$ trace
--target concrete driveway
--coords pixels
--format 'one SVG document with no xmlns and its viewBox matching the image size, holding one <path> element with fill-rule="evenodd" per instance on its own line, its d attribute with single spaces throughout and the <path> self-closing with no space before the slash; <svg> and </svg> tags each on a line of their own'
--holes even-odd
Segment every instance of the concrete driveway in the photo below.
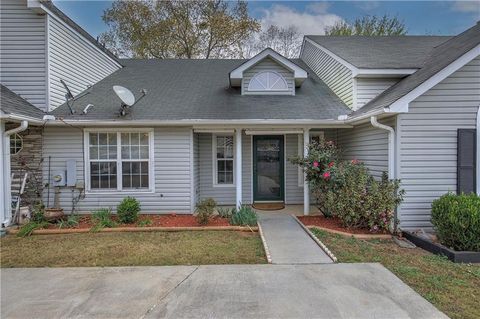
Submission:
<svg viewBox="0 0 480 319">
<path fill-rule="evenodd" d="M 380 264 L 318 264 L 314 265 L 237 265 L 150 267 L 1 269 L 1 318 L 243 318 L 397 318 L 447 318 Z"/>
</svg>

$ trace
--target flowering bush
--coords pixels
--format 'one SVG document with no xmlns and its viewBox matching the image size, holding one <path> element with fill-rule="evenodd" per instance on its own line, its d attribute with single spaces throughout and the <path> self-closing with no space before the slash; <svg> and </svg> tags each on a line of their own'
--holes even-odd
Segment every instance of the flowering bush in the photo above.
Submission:
<svg viewBox="0 0 480 319">
<path fill-rule="evenodd" d="M 306 174 L 306 178 L 316 199 L 318 207 L 325 217 L 337 216 L 346 227 L 369 229 L 373 232 L 388 231 L 391 224 L 396 206 L 403 200 L 404 191 L 400 189 L 400 180 L 389 180 L 385 172 L 380 181 L 375 180 L 364 164 L 357 160 L 345 161 L 340 161 L 340 151 L 333 142 L 320 141 L 319 143 L 312 143 L 309 147 L 309 154 L 304 158 L 292 158 L 291 162 L 302 167 Z"/>
<path fill-rule="evenodd" d="M 318 142 L 313 142 L 309 145 L 307 157 L 296 157 L 289 159 L 292 163 L 300 166 L 306 174 L 306 179 L 311 186 L 312 193 L 315 197 L 318 209 L 322 212 L 325 217 L 331 217 L 332 215 L 329 209 L 324 205 L 325 201 L 325 196 L 328 191 L 335 189 L 337 184 L 341 183 L 342 174 L 337 174 L 338 167 L 337 166 L 340 156 L 340 151 L 332 141 L 321 140 Z"/>
</svg>

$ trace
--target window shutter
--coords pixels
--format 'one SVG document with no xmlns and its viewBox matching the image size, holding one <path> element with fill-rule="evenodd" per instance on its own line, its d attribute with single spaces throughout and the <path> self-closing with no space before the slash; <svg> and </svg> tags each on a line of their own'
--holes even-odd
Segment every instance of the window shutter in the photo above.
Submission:
<svg viewBox="0 0 480 319">
<path fill-rule="evenodd" d="M 457 193 L 470 193 L 476 191 L 476 129 L 458 129 L 457 142 Z"/>
</svg>

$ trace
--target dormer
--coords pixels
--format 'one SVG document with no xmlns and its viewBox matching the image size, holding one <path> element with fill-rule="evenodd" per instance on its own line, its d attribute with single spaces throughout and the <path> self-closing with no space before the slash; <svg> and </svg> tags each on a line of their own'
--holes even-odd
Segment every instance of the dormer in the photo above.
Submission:
<svg viewBox="0 0 480 319">
<path fill-rule="evenodd" d="M 307 72 L 296 64 L 290 60 L 271 49 L 267 48 L 235 69 L 231 71 L 229 75 L 230 79 L 230 83 L 232 87 L 241 87 L 241 91 L 242 95 L 295 95 L 295 89 L 301 85 L 307 77 Z"/>
</svg>

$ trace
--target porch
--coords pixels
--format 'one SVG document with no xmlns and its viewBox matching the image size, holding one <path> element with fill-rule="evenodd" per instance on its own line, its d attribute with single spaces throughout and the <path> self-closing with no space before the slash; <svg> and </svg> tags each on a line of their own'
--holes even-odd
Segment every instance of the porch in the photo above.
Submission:
<svg viewBox="0 0 480 319">
<path fill-rule="evenodd" d="M 295 165 L 290 163 L 289 159 L 296 156 L 302 156 L 307 150 L 308 144 L 314 139 L 337 140 L 337 128 L 330 127 L 326 128 L 251 129 L 247 128 L 228 129 L 194 128 L 193 139 L 193 154 L 194 192 L 195 202 L 206 198 L 214 198 L 220 206 L 239 206 L 243 204 L 249 204 L 269 202 L 282 203 L 286 205 L 280 212 L 299 215 L 317 212 L 315 207 L 310 205 L 314 203 L 309 188 L 309 184 L 305 183 L 303 171 Z"/>
</svg>

